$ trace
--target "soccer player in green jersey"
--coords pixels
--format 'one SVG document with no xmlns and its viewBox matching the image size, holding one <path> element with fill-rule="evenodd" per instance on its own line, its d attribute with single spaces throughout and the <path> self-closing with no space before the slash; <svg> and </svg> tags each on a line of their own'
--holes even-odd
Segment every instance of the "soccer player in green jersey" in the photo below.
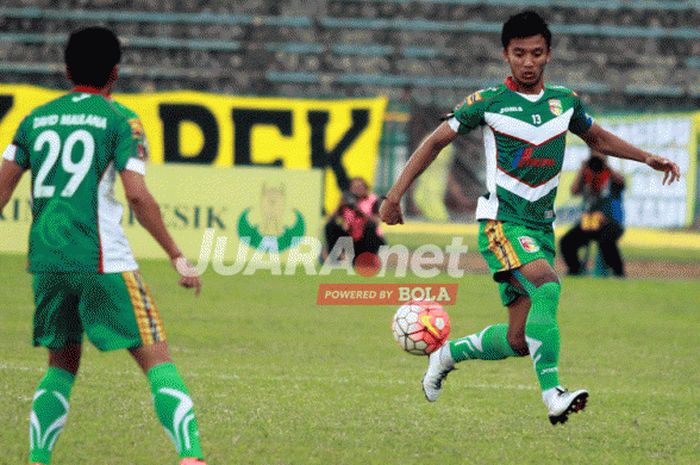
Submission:
<svg viewBox="0 0 700 465">
<path fill-rule="evenodd" d="M 473 93 L 428 136 L 415 151 L 380 207 L 380 217 L 388 224 L 403 223 L 400 200 L 413 181 L 424 171 L 443 149 L 459 135 L 480 127 L 483 131 L 486 160 L 486 181 L 488 192 L 479 198 L 476 213 L 479 224 L 479 248 L 499 285 L 501 298 L 509 313 L 509 324 L 494 324 L 475 334 L 448 342 L 430 356 L 428 369 L 421 383 L 428 402 L 437 400 L 445 378 L 458 362 L 475 359 L 492 360 L 531 355 L 551 424 L 564 423 L 569 414 L 583 409 L 589 393 L 583 389 L 571 392 L 560 386 L 558 365 L 560 341 L 557 319 L 560 284 L 553 267 L 555 251 L 553 228 L 554 214 L 553 206 L 564 155 L 566 131 L 570 131 L 582 138 L 592 149 L 611 156 L 638 161 L 664 173 L 662 184 L 671 183 L 680 177 L 679 167 L 670 160 L 642 151 L 600 127 L 587 115 L 577 94 L 568 89 L 544 83 L 544 70 L 551 57 L 551 34 L 546 23 L 537 13 L 526 11 L 513 16 L 504 24 L 501 37 L 504 58 L 513 73 L 502 85 Z"/>
<path fill-rule="evenodd" d="M 65 50 L 66 73 L 76 87 L 69 93 L 36 109 L 21 122 L 13 141 L 4 152 L 0 175 L 0 211 L 5 207 L 25 170 L 31 172 L 33 220 L 29 237 L 29 270 L 32 274 L 36 308 L 34 317 L 33 344 L 48 348 L 49 366 L 34 395 L 30 417 L 30 463 L 49 464 L 55 443 L 66 422 L 71 391 L 80 363 L 83 331 L 99 350 L 128 349 L 149 380 L 157 416 L 176 446 L 182 465 L 204 464 L 192 399 L 170 356 L 163 326 L 157 307 L 139 271 L 121 226 L 122 206 L 112 195 L 116 176 L 121 178 L 127 198 L 138 220 L 165 250 L 180 276 L 179 284 L 198 293 L 202 283 L 164 226 L 158 205 L 144 183 L 147 146 L 142 127 L 136 114 L 110 97 L 112 87 L 117 78 L 121 49 L 117 37 L 107 29 L 95 27 L 73 32 Z"/>
</svg>

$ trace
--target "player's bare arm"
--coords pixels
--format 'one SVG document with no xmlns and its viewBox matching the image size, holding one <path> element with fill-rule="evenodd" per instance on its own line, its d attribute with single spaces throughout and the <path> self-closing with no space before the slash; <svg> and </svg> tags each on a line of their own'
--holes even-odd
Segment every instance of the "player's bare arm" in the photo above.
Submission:
<svg viewBox="0 0 700 465">
<path fill-rule="evenodd" d="M 664 176 L 662 184 L 669 184 L 680 179 L 680 170 L 677 164 L 666 158 L 654 155 L 638 148 L 606 130 L 594 122 L 589 130 L 580 136 L 588 146 L 595 150 L 610 156 L 637 161 L 646 164 L 655 170 L 664 172 Z"/>
<path fill-rule="evenodd" d="M 9 201 L 16 187 L 19 182 L 24 171 L 16 162 L 9 160 L 3 160 L 2 165 L 0 165 L 0 214 Z"/>
<path fill-rule="evenodd" d="M 416 178 L 433 162 L 443 148 L 448 145 L 457 137 L 458 133 L 451 128 L 447 122 L 443 122 L 439 127 L 424 140 L 411 156 L 398 179 L 387 194 L 385 199 L 380 206 L 379 215 L 384 222 L 390 225 L 399 223 L 403 223 L 400 201 L 402 197 Z"/>
<path fill-rule="evenodd" d="M 173 265 L 180 275 L 179 285 L 188 288 L 194 288 L 197 296 L 201 289 L 201 280 L 192 266 L 186 259 L 169 233 L 163 221 L 159 205 L 148 189 L 143 175 L 129 170 L 125 170 L 120 173 L 127 200 L 139 222 L 159 244 L 168 255 Z"/>
</svg>

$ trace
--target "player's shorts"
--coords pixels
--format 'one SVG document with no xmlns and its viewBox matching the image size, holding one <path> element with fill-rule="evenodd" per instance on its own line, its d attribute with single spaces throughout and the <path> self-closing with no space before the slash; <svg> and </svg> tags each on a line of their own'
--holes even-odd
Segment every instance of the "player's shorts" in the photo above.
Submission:
<svg viewBox="0 0 700 465">
<path fill-rule="evenodd" d="M 493 220 L 480 220 L 478 243 L 479 249 L 486 261 L 493 275 L 494 280 L 498 282 L 501 299 L 504 306 L 508 306 L 521 295 L 527 295 L 523 289 L 508 282 L 509 276 L 508 271 L 514 270 L 528 263 L 538 259 L 545 259 L 550 265 L 554 266 L 555 246 L 553 230 L 548 231 L 530 228 L 516 223 Z"/>
<path fill-rule="evenodd" d="M 61 349 L 70 343 L 81 343 L 84 331 L 92 343 L 100 350 L 104 351 L 137 347 L 167 340 L 158 310 L 147 287 L 138 271 L 129 271 L 120 273 L 101 274 L 93 273 L 63 273 L 43 272 L 33 274 L 33 285 L 36 307 L 33 326 L 33 344 L 55 350 Z"/>
</svg>

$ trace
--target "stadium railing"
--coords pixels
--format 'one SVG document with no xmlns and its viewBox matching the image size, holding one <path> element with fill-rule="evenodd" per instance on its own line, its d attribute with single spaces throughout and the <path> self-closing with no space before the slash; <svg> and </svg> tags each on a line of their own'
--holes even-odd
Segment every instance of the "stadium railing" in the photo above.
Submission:
<svg viewBox="0 0 700 465">
<path fill-rule="evenodd" d="M 131 11 L 77 10 L 66 10 L 2 7 L 0 11 L 0 16 L 6 18 L 31 19 L 43 19 L 61 21 L 90 21 L 140 23 L 199 24 L 218 25 L 240 25 L 303 28 L 311 28 L 315 22 L 311 17 L 305 16 L 292 17 L 288 16 L 234 15 L 207 13 L 172 13 Z M 375 30 L 388 30 L 393 29 L 413 31 L 473 33 L 500 33 L 502 24 L 494 22 L 462 21 L 436 21 L 421 19 L 403 19 L 322 17 L 317 20 L 319 26 L 330 29 L 337 28 L 351 28 Z M 652 38 L 669 38 L 685 40 L 700 40 L 700 29 L 685 27 L 676 28 L 654 27 L 642 27 L 623 25 L 612 26 L 589 24 L 567 24 L 565 25 L 552 25 L 553 32 L 565 35 L 587 35 L 607 37 Z"/>
<path fill-rule="evenodd" d="M 649 0 L 638 1 L 632 0 L 588 0 L 584 1 L 576 0 L 521 0 L 516 3 L 519 8 L 551 8 L 556 7 L 565 8 L 619 10 L 625 9 L 640 10 L 669 11 L 681 11 L 698 9 L 697 1 L 691 0 L 661 1 Z M 513 0 L 422 0 L 422 3 L 444 5 L 485 6 L 496 7 L 513 7 Z M 401 4 L 408 4 L 416 0 L 352 0 L 358 3 Z"/>
<path fill-rule="evenodd" d="M 292 39 L 286 42 L 270 42 L 266 40 L 256 45 L 264 51 L 276 54 L 264 72 L 265 78 L 273 84 L 313 84 L 399 88 L 409 86 L 458 89 L 481 87 L 495 84 L 499 81 L 487 74 L 480 79 L 458 75 L 459 70 L 443 67 L 446 58 L 460 57 L 456 48 L 409 43 L 425 32 L 437 32 L 454 35 L 456 41 L 465 34 L 495 34 L 500 32 L 500 23 L 481 21 L 439 21 L 423 19 L 394 19 L 326 16 L 316 19 L 306 16 L 281 16 L 234 14 L 92 10 L 71 10 L 0 7 L 0 16 L 5 20 L 38 20 L 44 22 L 99 22 L 132 24 L 205 25 L 238 26 L 271 35 L 280 28 L 302 31 L 304 38 L 314 37 L 317 41 Z M 591 24 L 552 25 L 554 32 L 563 37 L 576 37 L 665 40 L 678 41 L 678 49 L 685 49 L 694 41 L 700 40 L 700 30 L 694 28 L 643 27 L 631 25 L 612 26 Z M 250 52 L 251 40 L 241 33 L 238 40 L 207 39 L 205 34 L 194 38 L 127 34 L 122 36 L 126 46 L 142 49 L 240 53 Z M 661 82 L 656 83 L 631 82 L 615 89 L 629 96 L 700 97 L 699 87 L 677 82 Z M 187 69 L 187 62 L 165 67 L 142 67 L 126 63 L 123 75 L 172 80 L 185 77 L 203 77 L 203 71 Z M 335 66 L 333 57 L 384 57 L 387 64 L 398 58 L 439 61 L 407 65 L 412 71 L 390 65 L 391 70 L 381 69 L 376 73 L 366 73 L 367 66 L 357 67 L 357 61 Z M 65 38 L 52 32 L 0 32 L 0 43 L 59 47 Z M 0 68 L 1 72 L 23 74 L 64 73 L 57 50 L 44 51 L 43 56 L 56 54 L 56 62 L 38 63 L 15 62 L 5 59 Z M 347 43 L 340 37 L 331 38 L 352 29 L 362 31 L 407 32 L 415 35 L 390 43 Z M 605 94 L 611 91 L 611 84 L 586 77 L 569 86 L 590 94 Z M 288 67 L 284 62 L 276 63 L 275 59 L 307 55 L 329 56 L 328 60 L 313 69 L 304 69 L 304 63 L 292 62 Z M 531 0 L 526 3 L 588 8 L 597 1 L 579 4 L 568 0 Z M 448 3 L 498 6 L 502 0 L 467 1 L 447 0 L 432 3 Z M 692 69 L 700 68 L 697 57 L 679 59 L 680 64 Z M 187 34 L 187 28 L 168 30 L 171 35 Z M 441 76 L 428 75 L 431 67 L 441 68 Z M 614 2 L 627 9 L 629 2 Z M 377 1 L 361 0 L 357 3 L 382 3 Z M 212 75 L 223 74 L 214 69 L 209 71 Z M 401 2 L 397 0 L 381 0 L 386 3 Z"/>
</svg>

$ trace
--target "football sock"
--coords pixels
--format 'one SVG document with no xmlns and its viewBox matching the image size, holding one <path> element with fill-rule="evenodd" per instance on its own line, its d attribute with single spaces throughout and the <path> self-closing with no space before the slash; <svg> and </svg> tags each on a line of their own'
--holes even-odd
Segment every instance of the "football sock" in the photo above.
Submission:
<svg viewBox="0 0 700 465">
<path fill-rule="evenodd" d="M 449 342 L 450 352 L 455 362 L 458 362 L 469 359 L 494 360 L 499 360 L 518 355 L 511 347 L 507 340 L 508 324 L 498 324 L 489 326 L 478 333 L 459 339 Z"/>
<path fill-rule="evenodd" d="M 49 464 L 51 459 L 52 450 L 67 420 L 69 405 L 68 401 L 75 376 L 69 372 L 57 367 L 50 366 L 40 383 L 33 397 L 32 408 L 30 415 L 30 453 L 29 462 Z"/>
<path fill-rule="evenodd" d="M 193 404 L 185 385 L 173 363 L 163 363 L 153 367 L 148 371 L 147 376 L 150 383 L 154 401 L 155 409 L 161 423 L 173 441 L 180 457 L 192 457 L 203 459 L 202 453 L 199 441 L 199 431 L 193 408 Z"/>
<path fill-rule="evenodd" d="M 531 301 L 531 306 L 525 327 L 525 335 L 530 355 L 533 359 L 535 372 L 542 391 L 546 391 L 559 385 L 558 372 L 558 363 L 560 347 L 560 335 L 557 320 L 557 311 L 560 294 L 560 285 L 556 282 L 549 282 L 528 291 Z"/>
</svg>

